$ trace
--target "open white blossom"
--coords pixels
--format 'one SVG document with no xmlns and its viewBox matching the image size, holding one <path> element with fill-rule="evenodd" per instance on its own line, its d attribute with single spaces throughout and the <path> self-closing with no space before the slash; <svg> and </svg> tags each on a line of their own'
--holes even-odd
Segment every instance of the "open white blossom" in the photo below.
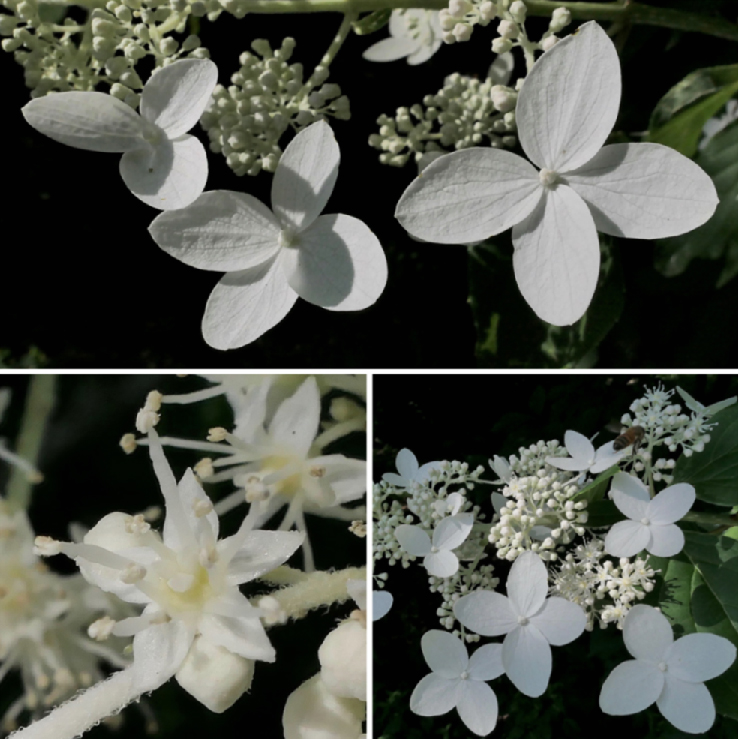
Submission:
<svg viewBox="0 0 738 739">
<path fill-rule="evenodd" d="M 217 81 L 217 67 L 212 61 L 205 59 L 185 59 L 156 70 L 148 80 L 141 94 L 140 115 L 124 102 L 105 93 L 72 91 L 52 94 L 32 100 L 21 110 L 27 121 L 33 128 L 59 142 L 81 149 L 103 152 L 124 152 L 120 165 L 120 173 L 126 185 L 135 196 L 152 207 L 163 210 L 183 208 L 193 202 L 204 190 L 208 174 L 207 156 L 202 143 L 187 132 L 195 125 L 206 107 Z"/>
<path fill-rule="evenodd" d="M 424 634 L 421 640 L 423 654 L 432 672 L 420 681 L 410 697 L 410 709 L 420 716 L 438 716 L 456 708 L 460 717 L 469 730 L 480 736 L 486 736 L 495 728 L 498 715 L 498 705 L 496 695 L 485 682 L 497 678 L 505 672 L 502 663 L 502 644 L 481 645 L 469 658 L 466 647 L 460 639 L 444 631 L 432 630 Z"/>
<path fill-rule="evenodd" d="M 570 471 L 588 471 L 594 474 L 602 472 L 615 464 L 623 457 L 627 450 L 615 451 L 611 441 L 601 446 L 596 450 L 589 439 L 575 431 L 567 430 L 564 437 L 565 445 L 571 457 L 548 457 L 545 462 L 559 469 Z"/>
<path fill-rule="evenodd" d="M 419 464 L 416 456 L 409 449 L 405 448 L 398 453 L 396 459 L 396 466 L 399 473 L 384 473 L 383 480 L 398 488 L 405 488 L 414 483 L 422 484 L 427 481 L 432 471 L 440 469 L 441 462 L 436 461 L 427 463 L 421 466 Z"/>
<path fill-rule="evenodd" d="M 548 578 L 545 565 L 535 552 L 525 552 L 518 557 L 511 568 L 507 581 L 507 596 L 487 590 L 478 590 L 457 600 L 454 609 L 455 616 L 464 626 L 483 636 L 498 636 L 506 634 L 502 649 L 502 661 L 505 672 L 518 690 L 532 698 L 543 694 L 548 686 L 552 665 L 550 645 L 559 646 L 570 643 L 584 631 L 587 619 L 583 610 L 578 606 L 560 597 L 547 598 Z"/>
<path fill-rule="evenodd" d="M 637 605 L 632 608 L 625 619 L 623 635 L 626 648 L 635 659 L 621 663 L 610 674 L 603 685 L 600 696 L 600 708 L 607 714 L 619 716 L 637 713 L 655 703 L 663 716 L 680 731 L 695 734 L 707 732 L 715 722 L 716 712 L 712 697 L 704 682 L 724 673 L 736 659 L 736 647 L 725 638 L 709 633 L 692 633 L 674 641 L 671 627 L 665 616 L 657 609 L 644 605 Z"/>
<path fill-rule="evenodd" d="M 600 252 L 597 231 L 626 238 L 655 239 L 686 233 L 709 220 L 719 202 L 712 180 L 696 164 L 668 147 L 650 143 L 604 145 L 616 121 L 620 101 L 621 75 L 616 48 L 598 24 L 589 21 L 577 33 L 558 42 L 538 60 L 519 92 L 515 113 L 521 146 L 537 169 L 521 157 L 500 149 L 474 148 L 449 154 L 434 161 L 407 189 L 397 204 L 396 217 L 412 236 L 436 243 L 465 244 L 487 239 L 512 227 L 513 263 L 516 280 L 524 298 L 540 318 L 555 325 L 569 325 L 581 318 L 592 300 L 600 269 Z"/>
<path fill-rule="evenodd" d="M 362 55 L 366 60 L 377 62 L 386 62 L 406 58 L 409 65 L 418 65 L 428 60 L 441 46 L 443 33 L 439 19 L 439 12 L 420 9 L 394 9 L 390 18 L 389 25 L 390 37 L 382 40 L 369 47 Z"/>
<path fill-rule="evenodd" d="M 430 574 L 436 577 L 450 577 L 457 572 L 459 565 L 459 559 L 453 550 L 461 546 L 471 532 L 474 520 L 473 514 L 467 513 L 445 518 L 434 528 L 432 541 L 426 531 L 416 525 L 402 524 L 396 528 L 395 535 L 402 548 L 412 556 L 424 558 L 423 564 Z"/>
<path fill-rule="evenodd" d="M 328 123 L 320 120 L 301 131 L 286 148 L 275 171 L 272 187 L 272 211 L 251 195 L 227 191 L 206 192 L 186 209 L 162 214 L 153 221 L 149 230 L 155 242 L 167 253 L 192 267 L 226 273 L 213 290 L 207 303 L 201 329 L 206 343 L 217 349 L 233 349 L 253 342 L 287 315 L 299 297 L 331 311 L 357 311 L 372 305 L 382 293 L 387 279 L 387 261 L 378 239 L 362 221 L 344 214 L 320 215 L 334 188 L 341 153 Z"/>
<path fill-rule="evenodd" d="M 684 517 L 695 501 L 695 488 L 687 483 L 680 483 L 664 489 L 652 499 L 645 485 L 638 479 L 626 473 L 620 472 L 613 477 L 611 490 L 612 498 L 618 508 L 629 520 L 619 522 L 613 525 L 605 539 L 605 550 L 614 557 L 630 557 L 645 549 L 655 556 L 671 557 L 680 552 L 684 545 L 684 535 L 675 522 Z"/>
</svg>

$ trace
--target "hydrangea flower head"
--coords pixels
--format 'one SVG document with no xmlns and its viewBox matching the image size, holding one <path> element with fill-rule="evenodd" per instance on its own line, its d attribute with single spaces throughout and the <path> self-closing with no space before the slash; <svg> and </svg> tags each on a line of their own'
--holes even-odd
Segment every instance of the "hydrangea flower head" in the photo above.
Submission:
<svg viewBox="0 0 738 739">
<path fill-rule="evenodd" d="M 163 210 L 183 208 L 193 202 L 204 190 L 208 174 L 207 156 L 202 143 L 187 132 L 195 125 L 206 107 L 217 81 L 217 67 L 211 60 L 185 59 L 156 70 L 148 80 L 141 94 L 140 114 L 118 99 L 104 93 L 75 91 L 51 94 L 33 100 L 22 109 L 24 117 L 33 128 L 55 140 L 76 148 L 102 152 L 124 152 L 120 165 L 120 173 L 126 185 L 135 196 L 152 207 Z"/>
<path fill-rule="evenodd" d="M 588 471 L 594 474 L 602 472 L 617 463 L 624 456 L 626 449 L 618 452 L 614 450 L 612 441 L 601 446 L 596 450 L 589 439 L 575 431 L 567 430 L 564 439 L 566 448 L 570 455 L 570 458 L 554 457 L 548 457 L 545 462 L 559 469 L 571 471 Z"/>
<path fill-rule="evenodd" d="M 514 275 L 523 296 L 540 318 L 554 325 L 569 325 L 581 318 L 592 300 L 600 269 L 600 252 L 597 231 L 626 238 L 657 239 L 691 231 L 709 219 L 719 202 L 712 180 L 696 164 L 669 148 L 655 144 L 616 144 L 603 146 L 617 119 L 621 87 L 620 65 L 615 47 L 600 26 L 591 21 L 547 51 L 534 66 L 517 97 L 516 118 L 521 146 L 536 167 L 520 157 L 502 149 L 473 148 L 448 154 L 434 161 L 407 189 L 397 204 L 396 217 L 411 236 L 436 243 L 467 244 L 487 239 L 512 227 Z"/>
<path fill-rule="evenodd" d="M 358 311 L 372 305 L 383 291 L 387 277 L 386 257 L 377 238 L 363 222 L 345 214 L 321 215 L 337 180 L 340 151 L 329 125 L 320 120 L 301 131 L 286 148 L 275 171 L 272 187 L 272 211 L 251 195 L 227 191 L 206 192 L 186 209 L 159 215 L 149 227 L 154 240 L 165 252 L 187 264 L 200 269 L 226 272 L 209 297 L 201 326 L 206 343 L 217 349 L 233 349 L 250 343 L 284 319 L 299 297 L 332 311 Z"/>
<path fill-rule="evenodd" d="M 389 23 L 390 37 L 377 42 L 366 50 L 363 55 L 366 60 L 377 62 L 386 62 L 406 58 L 409 65 L 418 65 L 428 60 L 441 46 L 443 33 L 439 19 L 439 12 L 420 9 L 396 9 L 392 11 Z"/>
<path fill-rule="evenodd" d="M 438 577 L 450 577 L 457 572 L 459 564 L 458 556 L 452 551 L 460 546 L 465 541 L 472 529 L 474 519 L 473 514 L 467 513 L 446 517 L 435 527 L 432 538 L 419 526 L 404 524 L 397 527 L 395 531 L 396 538 L 404 550 L 413 556 L 424 558 L 423 564 L 431 575 Z"/>
<path fill-rule="evenodd" d="M 655 556 L 670 557 L 680 552 L 684 545 L 684 535 L 675 522 L 684 517 L 695 501 L 695 488 L 684 482 L 666 488 L 651 499 L 648 490 L 640 480 L 626 473 L 620 472 L 613 477 L 611 491 L 613 500 L 618 508 L 628 519 L 614 524 L 605 538 L 605 549 L 610 555 L 618 557 L 630 557 L 645 549 Z"/>
<path fill-rule="evenodd" d="M 674 641 L 671 627 L 665 616 L 657 609 L 641 604 L 633 607 L 625 619 L 623 631 L 625 646 L 635 659 L 621 663 L 610 674 L 603 685 L 600 697 L 600 708 L 607 714 L 619 716 L 637 713 L 655 703 L 664 717 L 679 730 L 696 734 L 708 731 L 713 724 L 716 716 L 714 702 L 704 682 L 724 673 L 736 659 L 736 647 L 725 638 L 708 633 L 692 633 Z"/>
<path fill-rule="evenodd" d="M 546 690 L 551 672 L 552 662 L 550 645 L 561 646 L 573 641 L 583 632 L 586 625 L 586 615 L 580 607 L 560 597 L 547 598 L 548 578 L 545 565 L 535 552 L 525 552 L 517 558 L 511 568 L 507 582 L 507 596 L 483 589 L 462 597 L 454 604 L 454 614 L 461 624 L 482 636 L 499 636 L 505 634 L 502 651 L 502 662 L 505 672 L 518 690 L 531 697 L 538 697 Z"/>
</svg>

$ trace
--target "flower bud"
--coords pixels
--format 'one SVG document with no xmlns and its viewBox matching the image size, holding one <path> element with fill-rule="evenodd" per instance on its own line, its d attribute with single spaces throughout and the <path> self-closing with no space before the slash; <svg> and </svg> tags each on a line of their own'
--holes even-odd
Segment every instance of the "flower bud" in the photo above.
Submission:
<svg viewBox="0 0 738 739">
<path fill-rule="evenodd" d="M 507 52 L 512 49 L 512 42 L 507 38 L 502 37 L 498 37 L 493 40 L 492 45 L 492 51 L 497 54 L 502 54 Z"/>
<path fill-rule="evenodd" d="M 504 113 L 514 108 L 517 101 L 517 94 L 507 87 L 500 85 L 494 85 L 490 91 L 490 96 L 493 104 L 497 110 Z"/>
<path fill-rule="evenodd" d="M 571 12 L 565 8 L 556 8 L 553 12 L 549 28 L 554 34 L 562 30 L 571 23 Z"/>
<path fill-rule="evenodd" d="M 512 4 L 509 9 L 510 14 L 517 23 L 523 23 L 525 20 L 527 12 L 527 9 L 524 3 L 520 0 L 516 0 Z"/>
<path fill-rule="evenodd" d="M 554 47 L 559 40 L 559 38 L 554 35 L 551 35 L 541 40 L 540 45 L 544 52 L 549 50 Z"/>
</svg>

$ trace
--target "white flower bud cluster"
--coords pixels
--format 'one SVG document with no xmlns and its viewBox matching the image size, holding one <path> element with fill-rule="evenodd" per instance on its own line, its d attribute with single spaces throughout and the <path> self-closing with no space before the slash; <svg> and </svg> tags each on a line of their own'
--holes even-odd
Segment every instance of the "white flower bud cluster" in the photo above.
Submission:
<svg viewBox="0 0 738 739">
<path fill-rule="evenodd" d="M 251 46 L 254 53 L 244 52 L 239 58 L 241 67 L 231 78 L 230 87 L 216 86 L 212 99 L 200 122 L 210 137 L 210 149 L 225 156 L 227 164 L 238 176 L 249 175 L 254 176 L 263 170 L 274 172 L 281 156 L 280 139 L 289 127 L 298 132 L 313 123 L 329 116 L 342 120 L 350 119 L 349 99 L 342 94 L 339 85 L 327 83 L 328 67 L 317 67 L 310 80 L 316 87 L 311 91 L 303 84 L 303 69 L 301 64 L 287 64 L 295 48 L 295 39 L 285 37 L 280 48 L 274 51 L 266 39 L 256 39 Z"/>
<path fill-rule="evenodd" d="M 495 82 L 489 78 L 483 81 L 455 73 L 447 77 L 442 88 L 437 94 L 425 96 L 422 104 L 398 108 L 395 117 L 383 115 L 378 118 L 379 133 L 369 136 L 369 145 L 381 151 L 380 162 L 392 166 L 404 166 L 412 156 L 416 164 L 428 152 L 446 153 L 475 146 L 486 145 L 496 148 L 516 146 L 514 110 L 503 113 L 496 109 L 491 96 Z"/>
<path fill-rule="evenodd" d="M 622 629 L 624 619 L 631 607 L 654 589 L 655 571 L 648 566 L 648 559 L 637 558 L 634 562 L 627 558 L 621 558 L 617 564 L 609 559 L 601 560 L 605 556 L 603 539 L 593 538 L 584 544 L 577 546 L 573 553 L 568 554 L 558 570 L 551 573 L 552 585 L 551 590 L 552 594 L 561 596 L 583 608 L 587 616 L 587 630 L 592 631 L 596 622 L 604 629 L 610 623 L 616 623 L 618 629 Z"/>
<path fill-rule="evenodd" d="M 441 626 L 449 630 L 455 629 L 456 621 L 453 611 L 454 604 L 461 596 L 472 592 L 477 589 L 494 590 L 499 583 L 499 578 L 494 577 L 494 568 L 492 564 L 477 566 L 475 561 L 468 565 L 461 564 L 456 574 L 449 578 L 429 577 L 430 591 L 440 594 L 443 599 L 442 605 L 436 611 Z M 460 630 L 454 630 L 454 635 L 468 642 L 480 641 L 479 634 L 467 633 L 462 637 Z M 479 546 L 479 537 L 475 537 Z"/>
<path fill-rule="evenodd" d="M 586 533 L 583 524 L 587 522 L 586 502 L 571 500 L 579 492 L 579 487 L 574 480 L 568 479 L 571 473 L 562 473 L 547 465 L 532 475 L 513 479 L 500 491 L 509 499 L 499 512 L 499 519 L 490 529 L 488 539 L 497 549 L 497 556 L 512 562 L 521 554 L 527 551 L 537 552 L 542 559 L 551 561 L 557 559 L 556 548 L 570 543 L 577 536 Z"/>
</svg>

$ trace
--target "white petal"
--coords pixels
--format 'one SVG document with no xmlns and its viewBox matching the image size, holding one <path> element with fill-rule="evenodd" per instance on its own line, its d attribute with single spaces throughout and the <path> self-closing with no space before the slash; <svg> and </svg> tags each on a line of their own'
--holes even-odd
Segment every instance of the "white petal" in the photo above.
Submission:
<svg viewBox="0 0 738 739">
<path fill-rule="evenodd" d="M 598 448 L 595 454 L 595 462 L 591 465 L 590 470 L 593 474 L 597 474 L 618 463 L 621 458 L 627 453 L 627 449 L 615 451 L 613 444 L 615 442 L 611 441 L 604 444 Z"/>
<path fill-rule="evenodd" d="M 419 464 L 415 455 L 408 449 L 402 449 L 397 455 L 395 462 L 398 471 L 405 480 L 410 481 L 414 479 L 419 469 Z"/>
<path fill-rule="evenodd" d="M 646 517 L 648 509 L 649 503 L 639 498 L 634 497 L 626 492 L 623 492 L 613 484 L 611 491 L 613 501 L 622 514 L 630 519 L 636 521 L 640 521 Z"/>
<path fill-rule="evenodd" d="M 567 457 L 547 457 L 545 462 L 559 469 L 570 471 L 583 471 L 589 469 L 589 462 L 579 458 Z"/>
<path fill-rule="evenodd" d="M 681 680 L 694 683 L 713 679 L 723 673 L 732 665 L 736 658 L 736 647 L 731 642 L 724 638 L 710 633 L 693 633 L 678 639 L 667 651 L 664 658 L 668 665 L 670 675 Z"/>
<path fill-rule="evenodd" d="M 545 566 L 539 556 L 533 552 L 525 552 L 516 559 L 512 566 L 507 579 L 506 588 L 509 600 L 519 616 L 529 617 L 538 612 L 543 604 L 548 592 L 548 578 Z"/>
<path fill-rule="evenodd" d="M 398 202 L 395 215 L 399 222 L 412 236 L 431 242 L 451 244 L 464 244 L 479 241 L 506 230 L 530 214 L 542 197 L 542 190 L 537 172 L 530 164 L 518 156 L 499 149 L 474 148 L 438 157 L 407 188 Z"/>
<path fill-rule="evenodd" d="M 478 590 L 473 593 L 459 598 L 454 605 L 453 610 L 456 617 L 465 627 L 478 634 L 485 636 L 498 636 L 507 633 L 518 626 L 517 615 L 513 610 L 507 597 L 495 592 L 484 590 Z"/>
<path fill-rule="evenodd" d="M 135 110 L 116 98 L 104 93 L 72 91 L 52 94 L 32 100 L 20 110 L 29 124 L 39 132 L 63 144 L 87 150 L 103 152 L 126 152 L 145 145 L 142 135 L 145 123 Z"/>
<path fill-rule="evenodd" d="M 322 215 L 299 235 L 299 243 L 294 247 L 284 249 L 283 265 L 289 284 L 305 300 L 330 310 L 345 311 L 361 310 L 373 304 L 383 292 L 387 279 L 387 264 L 384 252 L 378 239 L 362 221 L 347 215 Z"/>
<path fill-rule="evenodd" d="M 198 541 L 202 544 L 210 543 L 214 544 L 218 538 L 219 525 L 217 513 L 211 508 L 209 513 L 200 517 L 195 514 L 194 505 L 201 500 L 203 504 L 212 503 L 197 479 L 192 469 L 187 469 L 178 486 L 177 491 L 185 517 L 188 519 L 191 530 L 195 532 Z M 190 536 L 183 540 L 178 527 L 174 525 L 173 517 L 167 516 L 164 522 L 162 538 L 166 546 L 176 551 L 180 551 L 192 541 Z M 204 527 L 209 526 L 209 533 Z"/>
<path fill-rule="evenodd" d="M 332 192 L 337 178 L 340 155 L 339 148 L 330 126 L 324 121 L 319 121 L 302 130 L 289 144 L 282 155 L 274 175 L 272 186 L 272 209 L 282 225 L 299 231 L 307 227 L 320 215 Z"/>
<path fill-rule="evenodd" d="M 249 533 L 244 543 L 237 551 L 231 560 L 227 572 L 227 584 L 231 586 L 239 585 L 257 578 L 286 562 L 301 545 L 304 539 L 304 534 L 299 532 L 268 531 L 256 530 Z M 218 550 L 222 551 L 228 547 L 228 543 L 232 537 L 228 537 L 218 541 Z"/>
<path fill-rule="evenodd" d="M 410 710 L 421 716 L 435 716 L 444 714 L 453 709 L 457 704 L 460 691 L 460 679 L 447 679 L 432 673 L 421 680 L 415 688 L 410 698 Z"/>
<path fill-rule="evenodd" d="M 469 662 L 467 650 L 460 639 L 445 631 L 437 630 L 432 630 L 425 633 L 421 640 L 421 648 L 425 659 L 428 665 L 433 672 L 447 678 L 458 678 L 462 672 L 466 670 Z"/>
<path fill-rule="evenodd" d="M 185 135 L 174 141 L 162 140 L 152 149 L 138 149 L 124 153 L 120 163 L 120 173 L 126 185 L 135 196 L 149 206 L 162 210 L 172 210 L 182 208 L 194 202 L 202 193 L 206 185 L 208 174 L 208 164 L 206 152 L 201 142 L 193 136 Z"/>
<path fill-rule="evenodd" d="M 513 262 L 516 280 L 523 296 L 537 315 L 542 319 L 554 325 L 569 325 L 581 318 L 591 302 L 599 275 L 600 257 L 599 241 L 590 212 L 579 196 L 567 186 L 561 184 L 548 191 L 535 210 L 524 220 L 513 228 L 514 255 Z"/>
<path fill-rule="evenodd" d="M 642 501 L 649 503 L 651 498 L 647 488 L 639 479 L 625 472 L 617 472 L 612 479 L 611 491 L 614 495 L 616 491 Z"/>
<path fill-rule="evenodd" d="M 441 469 L 441 462 L 437 461 L 432 461 L 434 462 L 429 462 L 421 466 L 420 467 L 414 477 L 415 481 L 420 482 L 424 482 L 428 480 L 432 471 Z"/>
<path fill-rule="evenodd" d="M 468 671 L 470 678 L 476 681 L 483 681 L 495 679 L 504 673 L 504 667 L 502 661 L 502 644 L 486 644 L 476 649 L 469 660 Z"/>
<path fill-rule="evenodd" d="M 697 164 L 670 148 L 659 144 L 646 143 L 642 144 L 616 144 L 605 147 L 584 166 L 573 172 L 568 172 L 565 179 L 590 207 L 597 229 L 604 233 L 628 238 L 653 239 L 675 236 L 693 230 L 707 221 L 713 215 L 718 203 L 718 195 L 711 179 Z"/>
<path fill-rule="evenodd" d="M 506 497 L 500 493 L 491 493 L 491 501 L 495 512 L 499 514 L 502 508 L 506 505 L 507 501 Z"/>
<path fill-rule="evenodd" d="M 232 349 L 251 343 L 282 320 L 292 308 L 298 297 L 285 280 L 278 255 L 274 258 L 256 267 L 225 275 L 212 291 L 207 303 L 202 324 L 203 337 L 210 346 L 217 349 Z"/>
<path fill-rule="evenodd" d="M 203 614 L 198 621 L 198 627 L 202 635 L 210 642 L 223 647 L 229 651 L 244 658 L 272 662 L 276 660 L 276 653 L 268 638 L 260 619 L 258 616 L 239 618 L 226 617 L 209 614 Z"/>
<path fill-rule="evenodd" d="M 631 660 L 622 663 L 615 667 L 603 684 L 599 700 L 600 708 L 604 713 L 617 716 L 628 715 L 640 712 L 654 703 L 662 692 L 664 685 L 664 676 L 655 664 L 651 664 L 637 660 Z"/>
<path fill-rule="evenodd" d="M 461 493 L 455 492 L 450 494 L 446 500 L 447 509 L 451 512 L 452 516 L 456 515 L 465 501 L 464 497 Z"/>
<path fill-rule="evenodd" d="M 423 63 L 433 56 L 440 47 L 442 43 L 442 39 L 438 38 L 431 42 L 426 41 L 420 45 L 421 46 L 408 56 L 407 61 L 408 65 L 416 66 Z"/>
<path fill-rule="evenodd" d="M 419 527 L 414 525 L 402 524 L 395 529 L 395 535 L 401 547 L 409 554 L 416 557 L 425 556 L 430 553 L 431 547 L 431 540 L 427 533 Z"/>
<path fill-rule="evenodd" d="M 382 478 L 382 480 L 398 487 L 405 487 L 409 481 L 405 478 L 395 473 L 389 472 L 391 473 L 384 473 Z"/>
<path fill-rule="evenodd" d="M 539 630 L 551 645 L 560 646 L 567 644 L 579 637 L 584 631 L 586 624 L 586 616 L 581 607 L 561 597 L 551 597 L 545 601 L 543 608 L 530 618 L 530 622 Z"/>
<path fill-rule="evenodd" d="M 673 643 L 673 632 L 666 617 L 658 610 L 649 606 L 640 604 L 633 607 L 628 613 L 624 622 L 623 635 L 625 646 L 633 657 L 655 663 L 664 661 L 666 653 Z"/>
<path fill-rule="evenodd" d="M 347 582 L 347 591 L 356 604 L 359 609 L 363 611 L 367 611 L 367 583 L 366 579 L 349 579 Z"/>
<path fill-rule="evenodd" d="M 646 548 L 651 540 L 650 528 L 637 521 L 628 520 L 614 524 L 606 536 L 605 543 L 605 551 L 609 554 L 616 557 L 631 557 Z"/>
<path fill-rule="evenodd" d="M 487 736 L 496 726 L 498 714 L 498 704 L 496 696 L 492 689 L 484 683 L 471 680 L 464 680 L 462 686 L 456 708 L 461 719 L 470 731 L 480 736 Z"/>
<path fill-rule="evenodd" d="M 464 513 L 443 519 L 436 527 L 433 534 L 433 545 L 439 549 L 452 550 L 460 546 L 467 538 L 472 529 L 474 518 L 473 514 L 469 513 Z"/>
<path fill-rule="evenodd" d="M 519 94 L 516 110 L 519 137 L 522 148 L 531 160 L 540 167 L 559 172 L 565 172 L 585 164 L 603 145 L 616 122 L 621 94 L 621 78 L 619 58 L 612 42 L 598 24 L 590 22 L 581 26 L 577 33 L 560 41 L 540 58 L 528 76 Z"/>
<path fill-rule="evenodd" d="M 595 452 L 594 446 L 588 438 L 578 432 L 568 429 L 565 433 L 564 440 L 566 448 L 572 458 L 576 458 L 585 461 L 589 464 L 594 460 Z"/>
<path fill-rule="evenodd" d="M 162 624 L 155 624 L 139 632 L 134 636 L 133 645 L 134 662 L 132 667 L 134 683 L 139 693 L 153 691 L 171 678 L 178 670 L 186 657 L 194 638 L 194 632 L 185 625 L 183 621 L 176 619 Z"/>
<path fill-rule="evenodd" d="M 490 66 L 487 77 L 492 80 L 493 84 L 506 85 L 509 81 L 515 65 L 515 60 L 512 52 L 507 52 L 498 55 L 494 62 Z"/>
<path fill-rule="evenodd" d="M 506 674 L 516 687 L 524 694 L 530 697 L 537 697 L 543 694 L 548 686 L 552 665 L 551 649 L 544 636 L 531 624 L 513 629 L 507 636 L 503 643 L 502 659 Z"/>
<path fill-rule="evenodd" d="M 388 613 L 392 606 L 393 600 L 392 594 L 385 590 L 381 591 L 373 591 L 372 615 L 374 621 L 383 618 Z"/>
<path fill-rule="evenodd" d="M 710 693 L 706 686 L 701 683 L 689 683 L 673 677 L 667 673 L 663 691 L 656 703 L 663 716 L 679 730 L 689 733 L 698 734 L 706 732 L 712 727 L 716 717 L 714 702 Z"/>
<path fill-rule="evenodd" d="M 306 458 L 319 429 L 320 421 L 320 395 L 315 377 L 311 376 L 304 381 L 291 397 L 281 403 L 269 425 L 269 432 L 278 447 L 284 447 L 293 451 L 298 458 Z"/>
<path fill-rule="evenodd" d="M 647 515 L 651 522 L 656 525 L 671 524 L 683 518 L 695 502 L 696 496 L 694 487 L 687 483 L 679 483 L 663 490 L 655 496 L 648 506 Z"/>
<path fill-rule="evenodd" d="M 201 269 L 227 272 L 246 269 L 261 264 L 275 255 L 279 248 L 279 225 L 270 210 L 255 198 L 249 195 L 230 191 L 210 191 L 204 193 L 186 208 L 161 214 L 150 224 L 149 231 L 156 244 L 167 253 L 186 264 Z"/>
<path fill-rule="evenodd" d="M 651 540 L 646 548 L 653 555 L 661 557 L 671 557 L 677 554 L 683 549 L 685 541 L 684 535 L 681 529 L 675 524 L 668 524 L 664 525 L 652 525 L 650 528 Z"/>
<path fill-rule="evenodd" d="M 418 42 L 410 38 L 404 37 L 400 38 L 394 37 L 389 37 L 378 42 L 368 48 L 362 55 L 364 59 L 375 62 L 383 62 L 394 61 L 409 55 L 418 49 Z"/>
<path fill-rule="evenodd" d="M 217 82 L 218 71 L 216 65 L 209 59 L 183 59 L 154 71 L 142 91 L 140 108 L 142 116 L 147 120 L 154 123 L 164 130 L 170 139 L 177 138 L 193 128 L 203 113 Z"/>
<path fill-rule="evenodd" d="M 326 472 L 322 480 L 329 484 L 335 495 L 337 503 L 341 504 L 355 500 L 363 496 L 366 490 L 366 462 L 362 460 L 349 459 L 341 455 L 329 455 L 324 457 L 314 458 L 314 464 L 325 467 Z"/>
<path fill-rule="evenodd" d="M 458 570 L 459 562 L 458 558 L 452 551 L 442 550 L 437 552 L 431 553 L 426 556 L 423 563 L 429 573 L 434 576 L 443 578 L 452 577 Z"/>
</svg>

